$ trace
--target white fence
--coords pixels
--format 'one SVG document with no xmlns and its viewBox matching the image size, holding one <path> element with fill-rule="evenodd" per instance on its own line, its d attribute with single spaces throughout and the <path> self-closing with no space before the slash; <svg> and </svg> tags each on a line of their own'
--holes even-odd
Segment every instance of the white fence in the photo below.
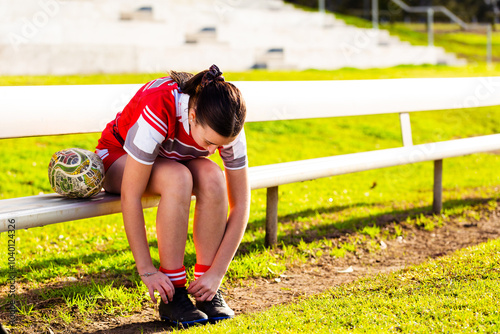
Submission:
<svg viewBox="0 0 500 334">
<path fill-rule="evenodd" d="M 250 185 L 252 189 L 267 188 L 266 244 L 271 245 L 277 242 L 277 226 L 278 186 L 289 183 L 305 181 L 318 178 L 425 161 L 435 161 L 433 211 L 440 212 L 442 204 L 442 159 L 489 151 L 500 150 L 500 134 L 485 134 L 481 136 L 417 145 L 413 145 L 409 113 L 421 111 L 455 109 L 457 113 L 468 107 L 500 106 L 500 77 L 482 77 L 478 78 L 406 79 L 335 81 L 251 82 L 233 82 L 240 88 L 247 103 L 248 113 L 248 122 L 273 121 L 293 119 L 355 116 L 392 113 L 399 114 L 402 134 L 402 147 L 269 165 L 249 168 Z M 86 85 L 72 86 L 0 87 L 0 138 L 8 138 L 76 133 L 99 132 L 131 98 L 141 85 Z M 9 221 L 15 219 L 17 228 L 26 228 L 121 212 L 120 197 L 102 193 L 98 197 L 87 200 L 71 200 L 52 194 L 0 200 L 0 232 L 6 231 Z M 143 197 L 144 208 L 157 205 L 158 197 Z"/>
</svg>

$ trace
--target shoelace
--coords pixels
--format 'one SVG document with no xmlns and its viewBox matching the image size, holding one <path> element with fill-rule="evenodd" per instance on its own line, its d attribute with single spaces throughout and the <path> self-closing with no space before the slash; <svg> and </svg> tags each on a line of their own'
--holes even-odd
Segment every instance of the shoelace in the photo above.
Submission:
<svg viewBox="0 0 500 334">
<path fill-rule="evenodd" d="M 214 297 L 211 302 L 214 306 L 218 306 L 225 307 L 226 305 L 223 299 L 221 290 L 219 289 Z"/>
</svg>

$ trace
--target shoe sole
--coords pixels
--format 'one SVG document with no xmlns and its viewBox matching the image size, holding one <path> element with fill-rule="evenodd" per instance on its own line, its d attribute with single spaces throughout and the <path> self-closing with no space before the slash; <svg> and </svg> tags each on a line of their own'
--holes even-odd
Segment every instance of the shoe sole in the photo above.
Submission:
<svg viewBox="0 0 500 334">
<path fill-rule="evenodd" d="M 162 320 L 170 323 L 176 325 L 180 325 L 188 327 L 197 324 L 204 324 L 210 320 L 208 319 L 203 319 L 188 321 L 184 321 L 186 322 L 172 320 L 165 316 L 161 316 L 161 318 Z"/>
<path fill-rule="evenodd" d="M 209 323 L 213 324 L 223 320 L 231 319 L 235 317 L 233 316 L 223 316 L 221 317 L 213 317 L 208 319 Z"/>
</svg>

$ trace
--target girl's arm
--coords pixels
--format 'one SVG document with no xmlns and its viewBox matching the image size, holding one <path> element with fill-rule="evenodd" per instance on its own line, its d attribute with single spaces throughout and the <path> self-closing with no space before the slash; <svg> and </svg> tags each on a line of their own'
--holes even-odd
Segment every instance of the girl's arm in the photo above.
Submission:
<svg viewBox="0 0 500 334">
<path fill-rule="evenodd" d="M 249 217 L 250 207 L 250 187 L 248 177 L 248 167 L 237 170 L 225 170 L 228 193 L 229 209 L 230 209 L 225 233 L 210 269 L 202 276 L 205 286 L 202 290 L 209 289 L 211 293 L 204 296 L 203 300 L 211 300 L 219 287 L 223 277 L 227 271 L 230 264 L 238 248 L 244 234 Z M 191 294 L 200 290 L 199 282 L 201 278 L 190 285 L 188 290 Z M 195 299 L 201 300 L 195 295 Z"/>
<path fill-rule="evenodd" d="M 152 165 L 146 165 L 139 163 L 128 155 L 124 171 L 121 192 L 121 203 L 125 230 L 130 247 L 134 257 L 137 269 L 140 275 L 157 272 L 157 268 L 153 265 L 149 249 L 146 233 L 145 224 L 141 199 L 146 189 L 152 169 Z M 152 301 L 156 303 L 154 295 L 154 289 L 159 292 L 164 302 L 168 302 L 167 297 L 171 301 L 173 294 L 173 286 L 165 275 L 157 274 L 149 276 L 140 276 L 148 288 Z"/>
</svg>

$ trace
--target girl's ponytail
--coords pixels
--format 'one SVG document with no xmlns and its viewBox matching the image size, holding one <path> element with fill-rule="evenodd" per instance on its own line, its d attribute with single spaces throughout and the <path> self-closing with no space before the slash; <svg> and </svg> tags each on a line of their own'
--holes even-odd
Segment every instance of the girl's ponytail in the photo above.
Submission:
<svg viewBox="0 0 500 334">
<path fill-rule="evenodd" d="M 186 90 L 186 86 L 188 86 L 188 82 L 195 76 L 193 74 L 185 72 L 182 72 L 170 71 L 169 75 L 178 85 L 182 92 L 183 92 L 191 96 L 191 94 L 187 93 Z M 189 85 L 190 86 L 193 84 Z"/>
</svg>

